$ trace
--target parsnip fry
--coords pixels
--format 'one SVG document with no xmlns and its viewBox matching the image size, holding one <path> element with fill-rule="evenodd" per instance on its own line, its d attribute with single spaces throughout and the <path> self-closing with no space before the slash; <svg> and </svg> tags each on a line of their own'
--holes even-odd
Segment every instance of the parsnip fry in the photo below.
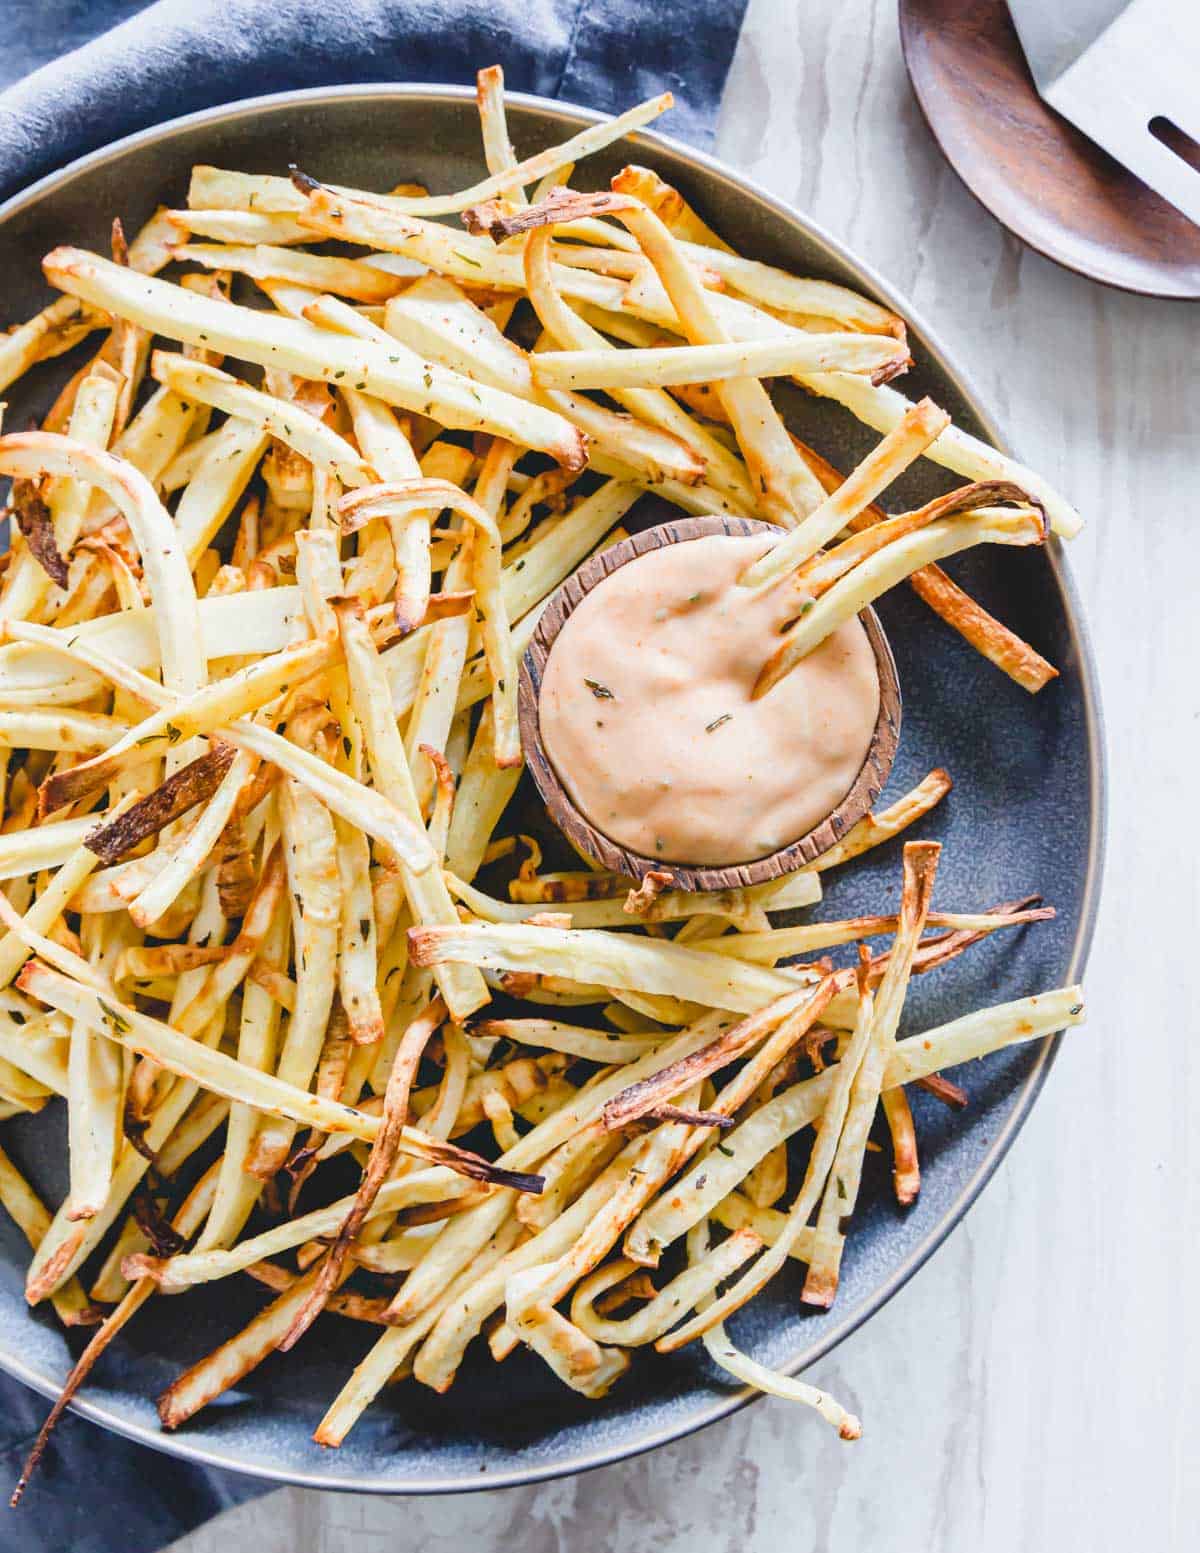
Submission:
<svg viewBox="0 0 1200 1553">
<path fill-rule="evenodd" d="M 338 942 L 341 917 L 341 879 L 334 821 L 324 804 L 313 792 L 292 778 L 282 782 L 279 800 L 295 950 L 297 996 L 275 1072 L 279 1080 L 304 1091 L 311 1085 L 321 1054 L 336 991 Z M 267 1180 L 284 1165 L 294 1130 L 285 1122 L 263 1119 L 247 1164 L 252 1173 Z"/>
<path fill-rule="evenodd" d="M 270 244 L 215 246 L 193 244 L 180 244 L 173 255 L 178 261 L 199 263 L 209 268 L 247 275 L 257 280 L 277 281 L 344 296 L 363 303 L 381 305 L 405 285 L 405 281 L 362 261 L 292 251 L 286 248 L 275 248 Z"/>
<path fill-rule="evenodd" d="M 885 1091 L 887 1069 L 896 1051 L 895 1038 L 916 951 L 929 909 L 940 852 L 937 843 L 910 842 L 905 845 L 900 922 L 894 951 L 876 998 L 869 1048 L 856 1079 L 844 1131 L 838 1143 L 816 1226 L 816 1245 L 802 1296 L 807 1302 L 825 1306 L 831 1304 L 836 1291 L 843 1239 L 840 1223 L 855 1210 L 868 1132 L 881 1096 Z"/>
<path fill-rule="evenodd" d="M 343 498 L 340 507 L 343 529 L 351 529 L 382 515 L 397 519 L 420 515 L 436 504 L 455 512 L 475 528 L 476 537 L 471 549 L 472 574 L 475 591 L 475 612 L 493 680 L 496 719 L 495 740 L 497 763 L 503 767 L 521 763 L 520 737 L 517 722 L 517 664 L 501 582 L 501 543 L 494 519 L 475 501 L 449 482 L 424 479 L 400 485 L 373 486 Z"/>
<path fill-rule="evenodd" d="M 344 377 L 350 384 L 406 409 L 437 414 L 444 424 L 467 430 L 484 430 L 538 448 L 569 468 L 580 467 L 585 455 L 582 436 L 559 416 L 425 363 L 397 343 L 390 353 L 373 342 L 339 337 L 301 320 L 287 319 L 211 300 L 156 279 L 132 278 L 121 268 L 83 250 L 60 248 L 48 255 L 43 266 L 51 283 L 85 300 L 92 299 L 148 329 L 189 344 L 202 344 L 234 357 L 336 383 Z"/>
<path fill-rule="evenodd" d="M 235 758 L 234 747 L 217 743 L 208 752 L 177 771 L 152 794 L 141 800 L 119 817 L 109 821 L 89 835 L 86 844 L 102 863 L 112 864 L 193 807 L 211 796 L 223 780 Z"/>
<path fill-rule="evenodd" d="M 45 472 L 82 480 L 99 487 L 119 506 L 132 531 L 140 553 L 156 609 L 155 621 L 166 687 L 177 693 L 188 693 L 203 685 L 206 675 L 199 647 L 201 638 L 194 582 L 175 537 L 174 524 L 145 478 L 130 465 L 83 442 L 41 431 L 0 436 L 0 473 L 26 477 Z M 113 265 L 121 276 L 127 272 Z"/>
<path fill-rule="evenodd" d="M 727 344 L 731 338 L 716 312 L 709 306 L 708 295 L 671 233 L 653 212 L 636 200 L 619 194 L 586 196 L 556 193 L 526 212 L 492 222 L 486 206 L 464 217 L 471 229 L 490 229 L 495 237 L 587 213 L 612 214 L 636 236 L 666 292 L 691 345 Z M 729 414 L 750 472 L 759 487 L 761 510 L 774 521 L 792 527 L 819 503 L 820 487 L 795 450 L 762 384 L 752 377 L 728 378 L 718 388 L 718 395 Z"/>
<path fill-rule="evenodd" d="M 377 787 L 413 826 L 420 826 L 420 812 L 413 781 L 391 707 L 386 678 L 364 622 L 352 608 L 342 608 L 338 615 L 345 651 L 351 699 L 363 729 L 367 755 Z M 418 874 L 405 866 L 404 880 L 406 894 L 415 920 L 428 924 L 457 922 L 457 916 L 441 874 L 435 869 Z M 478 971 L 449 966 L 437 973 L 438 984 L 452 1017 L 462 1019 L 490 1000 L 487 988 Z"/>
<path fill-rule="evenodd" d="M 376 196 L 379 202 L 398 212 L 434 216 L 456 213 L 481 200 L 508 193 L 533 183 L 562 167 L 599 151 L 654 120 L 673 105 L 672 95 L 667 91 L 601 124 L 590 127 L 561 143 L 500 171 L 479 183 L 453 194 L 440 196 Z"/>
<path fill-rule="evenodd" d="M 811 986 L 811 975 L 736 964 L 668 942 L 623 937 L 612 933 L 510 924 L 415 927 L 409 930 L 409 953 L 415 963 L 435 967 L 450 963 L 497 969 L 568 975 L 575 979 L 706 1002 L 709 1006 L 748 1014 L 777 998 Z"/>
<path fill-rule="evenodd" d="M 871 374 L 891 364 L 905 351 L 894 339 L 857 334 L 796 334 L 795 339 L 617 351 L 577 351 L 543 352 L 532 358 L 533 379 L 542 386 L 576 390 L 650 386 L 661 387 L 742 377 L 760 378 L 836 369 Z"/>
<path fill-rule="evenodd" d="M 766 694 L 790 669 L 841 624 L 856 615 L 883 592 L 914 571 L 948 555 L 977 544 L 991 543 L 1021 547 L 1044 543 L 1046 526 L 1040 510 L 1029 506 L 1012 508 L 979 508 L 939 520 L 897 540 L 849 571 L 804 613 L 787 634 L 760 673 L 754 689 L 755 697 Z"/>
<path fill-rule="evenodd" d="M 200 400 L 279 438 L 311 463 L 325 467 L 346 486 L 369 485 L 375 472 L 345 439 L 294 401 L 289 403 L 254 389 L 211 366 L 163 351 L 156 351 L 152 360 L 152 374 L 183 398 Z"/>
<path fill-rule="evenodd" d="M 51 1218 L 44 1205 L 4 1151 L 0 1148 L 0 1203 L 16 1223 L 35 1252 L 49 1229 Z M 66 1326 L 89 1325 L 100 1319 L 100 1313 L 89 1301 L 78 1279 L 72 1276 L 60 1285 L 53 1297 L 54 1309 Z"/>
<path fill-rule="evenodd" d="M 223 1053 L 181 1036 L 164 1024 L 122 1003 L 109 1001 L 96 992 L 37 961 L 31 961 L 18 979 L 22 990 L 159 1063 L 163 1067 L 230 1099 L 244 1103 L 270 1116 L 279 1116 L 328 1131 L 347 1131 L 369 1143 L 379 1130 L 379 1119 L 349 1106 L 299 1090 L 271 1074 L 251 1069 Z M 403 1128 L 401 1151 L 479 1180 L 517 1186 L 521 1190 L 538 1190 L 537 1178 L 517 1178 L 462 1149 L 439 1142 L 413 1128 Z"/>
<path fill-rule="evenodd" d="M 765 588 L 781 581 L 790 571 L 806 562 L 884 490 L 931 443 L 950 421 L 946 413 L 926 399 L 909 411 L 899 425 L 885 437 L 840 486 L 803 521 L 739 577 L 739 582 L 747 588 Z"/>
</svg>

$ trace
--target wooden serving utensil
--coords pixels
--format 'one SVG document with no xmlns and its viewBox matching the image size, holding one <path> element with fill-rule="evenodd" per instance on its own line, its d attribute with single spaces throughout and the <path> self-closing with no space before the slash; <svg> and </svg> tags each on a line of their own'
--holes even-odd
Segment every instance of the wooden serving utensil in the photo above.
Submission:
<svg viewBox="0 0 1200 1553">
<path fill-rule="evenodd" d="M 545 608 L 521 663 L 519 687 L 519 721 L 526 762 L 548 811 L 560 830 L 580 851 L 604 868 L 641 881 L 650 872 L 670 874 L 673 888 L 703 891 L 731 889 L 768 881 L 804 867 L 837 843 L 877 800 L 889 775 L 898 745 L 902 704 L 894 657 L 874 610 L 868 609 L 860 616 L 874 654 L 880 685 L 880 709 L 867 756 L 851 789 L 835 809 L 816 827 L 772 854 L 752 861 L 720 867 L 692 867 L 638 854 L 613 842 L 584 816 L 565 789 L 544 748 L 540 732 L 539 701 L 545 665 L 560 630 L 587 593 L 621 566 L 654 549 L 715 534 L 743 536 L 780 531 L 766 523 L 714 515 L 683 518 L 648 528 L 589 558 L 564 582 Z"/>
<path fill-rule="evenodd" d="M 1044 103 L 1036 89 L 1005 0 L 900 0 L 899 19 L 904 58 L 919 105 L 944 155 L 971 192 L 1002 223 L 1027 244 L 1068 269 L 1124 290 L 1160 297 L 1200 300 L 1200 228 Z"/>
</svg>

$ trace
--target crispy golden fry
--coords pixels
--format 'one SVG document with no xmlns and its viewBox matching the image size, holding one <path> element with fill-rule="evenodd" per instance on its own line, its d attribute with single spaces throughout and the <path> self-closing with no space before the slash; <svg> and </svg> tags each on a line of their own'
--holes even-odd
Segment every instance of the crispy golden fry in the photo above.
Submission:
<svg viewBox="0 0 1200 1553">
<path fill-rule="evenodd" d="M 780 582 L 788 573 L 807 562 L 889 485 L 931 443 L 950 420 L 946 413 L 926 399 L 909 411 L 899 425 L 885 437 L 840 486 L 784 538 L 739 577 L 741 585 L 751 588 L 764 588 Z"/>
<path fill-rule="evenodd" d="M 349 1107 L 300 1090 L 273 1075 L 253 1070 L 220 1052 L 203 1046 L 125 1004 L 107 1002 L 101 992 L 50 968 L 39 960 L 29 962 L 18 979 L 20 989 L 98 1030 L 183 1077 L 193 1079 L 211 1091 L 253 1106 L 269 1115 L 318 1126 L 325 1130 L 349 1130 L 365 1141 L 372 1141 L 379 1129 L 378 1119 Z M 402 1131 L 402 1149 L 480 1180 L 514 1186 L 521 1190 L 540 1190 L 540 1179 L 500 1169 L 462 1149 L 437 1142 L 407 1126 Z M 39 934 L 29 934 L 31 945 L 44 959 L 69 965 L 78 973 L 95 975 L 77 956 L 64 953 Z"/>
<path fill-rule="evenodd" d="M 529 357 L 505 337 L 481 309 L 454 282 L 422 280 L 388 305 L 387 330 L 417 352 L 476 379 L 553 409 L 575 425 L 589 440 L 589 461 L 594 467 L 600 454 L 620 461 L 653 483 L 668 477 L 686 486 L 699 485 L 705 473 L 705 453 L 673 428 L 667 429 L 608 410 L 604 405 L 583 395 L 536 385 Z"/>
<path fill-rule="evenodd" d="M 895 836 L 937 805 L 951 790 L 953 783 L 948 773 L 943 768 L 935 768 L 915 788 L 881 812 L 868 814 L 844 836 L 840 842 L 819 857 L 812 866 L 820 872 L 839 865 Z"/>
<path fill-rule="evenodd" d="M 0 436 L 0 473 L 26 477 L 43 473 L 81 479 L 99 487 L 120 508 L 133 533 L 156 607 L 155 622 L 166 687 L 177 693 L 188 693 L 204 683 L 205 673 L 199 646 L 201 640 L 193 579 L 175 538 L 174 524 L 144 476 L 122 460 L 74 439 L 38 432 Z"/>
<path fill-rule="evenodd" d="M 705 941 L 705 951 L 764 964 L 776 964 L 781 959 L 796 955 L 809 955 L 831 947 L 884 933 L 895 933 L 900 918 L 892 916 L 850 918 L 842 922 L 812 923 L 789 928 L 771 929 L 759 933 L 749 932 Z M 926 924 L 968 933 L 987 933 L 1004 928 L 1054 919 L 1054 908 L 1034 907 L 1004 913 L 984 913 L 974 914 L 929 912 Z"/>
<path fill-rule="evenodd" d="M 279 804 L 288 889 L 293 906 L 292 923 L 296 969 L 296 999 L 274 1074 L 289 1085 L 308 1090 L 317 1070 L 333 1006 L 337 976 L 337 953 L 341 919 L 341 876 L 334 819 L 318 796 L 292 778 L 281 783 Z M 262 1119 L 247 1162 L 247 1170 L 263 1179 L 270 1179 L 285 1163 L 294 1132 L 288 1121 Z"/>
<path fill-rule="evenodd" d="M 895 947 L 877 997 L 867 1049 L 845 1121 L 845 1131 L 838 1142 L 817 1224 L 816 1243 L 802 1297 L 809 1303 L 830 1305 L 836 1290 L 843 1238 L 839 1225 L 855 1209 L 867 1136 L 880 1096 L 894 1137 L 902 1139 L 897 1152 L 897 1168 L 912 1177 L 917 1170 L 907 1103 L 887 1100 L 886 1070 L 896 1051 L 896 1032 L 919 941 L 927 917 L 941 848 L 937 843 L 908 842 L 905 846 L 900 922 Z M 905 1189 L 915 1195 L 915 1182 Z"/>
<path fill-rule="evenodd" d="M 310 414 L 295 400 L 288 402 L 251 388 L 216 368 L 159 350 L 152 359 L 152 374 L 184 399 L 197 399 L 254 425 L 278 438 L 311 463 L 324 466 L 346 486 L 369 485 L 376 473 L 353 448 L 318 417 Z"/>
<path fill-rule="evenodd" d="M 851 1441 L 861 1438 L 862 1428 L 859 1420 L 828 1394 L 797 1378 L 767 1368 L 733 1346 L 722 1322 L 717 1322 L 701 1336 L 707 1351 L 716 1363 L 737 1379 L 767 1394 L 810 1406 L 834 1428 L 842 1440 Z M 707 1248 L 707 1225 L 699 1226 L 688 1239 L 689 1262 L 698 1261 Z M 802 1239 L 804 1231 L 799 1231 L 796 1239 Z M 741 1233 L 740 1225 L 735 1233 Z"/>
<path fill-rule="evenodd" d="M 519 402 L 496 390 L 480 387 L 445 369 L 427 365 L 396 342 L 390 353 L 372 341 L 341 338 L 301 320 L 285 319 L 202 297 L 154 278 L 130 282 L 121 268 L 85 251 L 63 248 L 48 256 L 43 266 L 51 283 L 83 299 L 103 297 L 107 306 L 145 328 L 191 344 L 209 345 L 224 354 L 336 383 L 343 377 L 354 386 L 408 410 L 436 414 L 445 424 L 468 430 L 484 430 L 538 448 L 569 468 L 580 467 L 585 456 L 583 437 L 553 412 Z"/>
<path fill-rule="evenodd" d="M 51 1220 L 45 1207 L 4 1151 L 0 1148 L 0 1202 L 19 1227 L 35 1251 L 47 1233 Z M 78 1280 L 72 1277 L 61 1285 L 53 1297 L 54 1309 L 65 1325 L 90 1325 L 100 1319 L 100 1313 L 89 1301 Z"/>
<path fill-rule="evenodd" d="M 692 449 L 703 463 L 706 482 L 739 510 L 748 513 L 754 510 L 755 494 L 748 475 L 739 458 L 697 422 L 688 417 L 672 397 L 661 390 L 638 387 L 614 390 L 612 397 L 626 409 L 643 420 L 664 430 Z M 551 228 L 547 227 L 535 230 L 525 238 L 524 272 L 529 297 L 549 338 L 562 346 L 586 350 L 611 349 L 611 342 L 561 297 L 556 281 L 557 267 L 552 261 Z"/>
<path fill-rule="evenodd" d="M 173 256 L 179 261 L 199 263 L 208 268 L 242 274 L 254 278 L 296 285 L 318 292 L 330 292 L 362 303 L 381 305 L 405 286 L 405 280 L 362 261 L 302 253 L 260 242 L 252 246 L 230 245 L 213 246 L 192 243 L 179 245 Z"/>
<path fill-rule="evenodd" d="M 410 956 L 417 965 L 465 964 L 486 968 L 554 974 L 563 972 L 576 979 L 672 997 L 690 997 L 714 1007 L 748 1014 L 781 996 L 811 990 L 813 977 L 796 972 L 769 971 L 757 966 L 734 964 L 670 942 L 624 937 L 614 933 L 512 924 L 413 927 L 408 934 Z"/>
<path fill-rule="evenodd" d="M 896 540 L 849 571 L 802 614 L 761 671 L 754 689 L 755 697 L 766 694 L 774 684 L 840 624 L 858 614 L 887 588 L 929 563 L 976 544 L 991 543 L 1021 547 L 1044 544 L 1046 534 L 1044 517 L 1038 508 L 1027 506 L 1012 508 L 979 507 L 942 518 Z"/>
<path fill-rule="evenodd" d="M 607 1103 L 603 1115 L 603 1124 L 611 1131 L 652 1112 L 674 1094 L 712 1074 L 760 1042 L 785 1022 L 797 1028 L 797 1034 L 803 1034 L 819 1017 L 831 999 L 846 983 L 846 973 L 826 975 L 816 985 L 788 992 L 724 1032 L 707 1048 L 691 1054 L 627 1090 Z"/>
<path fill-rule="evenodd" d="M 536 207 L 506 217 L 483 206 L 463 217 L 471 230 L 490 230 L 494 238 L 587 213 L 615 215 L 635 235 L 651 263 L 692 346 L 728 344 L 730 336 L 708 301 L 708 295 L 673 236 L 654 213 L 637 201 L 619 194 L 587 196 L 556 192 Z M 794 449 L 764 388 L 754 377 L 728 378 L 718 388 L 718 394 L 730 417 L 753 480 L 757 483 L 763 514 L 791 528 L 817 504 L 820 488 Z"/>
<path fill-rule="evenodd" d="M 476 536 L 470 551 L 475 596 L 474 609 L 493 681 L 496 760 L 501 767 L 518 765 L 521 758 L 520 737 L 517 725 L 517 664 L 501 582 L 501 544 L 495 521 L 479 503 L 448 482 L 424 479 L 400 485 L 370 487 L 343 498 L 339 508 L 344 531 L 385 514 L 394 520 L 421 514 L 437 504 L 456 513 L 474 528 Z"/>
<path fill-rule="evenodd" d="M 533 379 L 543 387 L 580 390 L 647 386 L 662 387 L 743 377 L 759 378 L 835 369 L 871 374 L 892 364 L 903 349 L 894 339 L 856 334 L 797 334 L 795 339 L 614 351 L 564 351 L 539 353 L 532 361 Z"/>
<path fill-rule="evenodd" d="M 986 611 L 935 563 L 913 572 L 908 579 L 909 586 L 944 620 L 978 651 L 1031 693 L 1037 693 L 1059 672 L 1029 645 Z M 832 494 L 842 482 L 843 476 L 816 451 L 794 438 L 798 449 L 828 494 Z M 878 506 L 870 504 L 849 526 L 853 530 L 883 521 L 886 515 Z"/>
<path fill-rule="evenodd" d="M 732 249 L 716 234 L 688 204 L 680 193 L 650 169 L 629 164 L 613 180 L 613 189 L 636 198 L 649 207 L 677 237 L 704 247 L 732 253 Z"/>
<path fill-rule="evenodd" d="M 493 196 L 508 194 L 598 151 L 651 122 L 674 105 L 669 91 L 650 99 L 602 124 L 584 130 L 562 143 L 503 169 L 467 189 L 445 196 L 378 196 L 379 201 L 398 212 L 434 216 L 456 213 Z"/>
<path fill-rule="evenodd" d="M 1012 458 L 950 424 L 928 448 L 926 457 L 970 481 L 1004 480 L 1018 485 L 1043 506 L 1050 528 L 1063 539 L 1077 536 L 1084 523 L 1079 514 L 1044 478 Z M 865 424 L 884 434 L 892 432 L 911 408 L 908 400 L 890 385 L 873 385 L 852 374 L 835 372 L 801 377 L 800 381 L 815 394 L 836 399 Z"/>
<path fill-rule="evenodd" d="M 426 1046 L 444 1020 L 447 1008 L 437 997 L 418 1019 L 409 1024 L 397 1052 L 383 1097 L 381 1125 L 352 1208 L 339 1228 L 336 1238 L 318 1273 L 314 1287 L 279 1346 L 282 1351 L 288 1351 L 313 1322 L 336 1287 L 351 1248 L 398 1156 L 415 1074 Z"/>
</svg>

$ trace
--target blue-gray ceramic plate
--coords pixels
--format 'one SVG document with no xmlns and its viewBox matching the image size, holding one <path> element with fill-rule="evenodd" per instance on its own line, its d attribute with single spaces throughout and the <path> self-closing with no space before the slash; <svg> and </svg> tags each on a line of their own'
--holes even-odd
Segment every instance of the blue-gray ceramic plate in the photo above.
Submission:
<svg viewBox="0 0 1200 1553">
<path fill-rule="evenodd" d="M 953 773 L 955 791 L 919 829 L 945 843 L 937 898 L 966 910 L 1038 890 L 1059 909 L 1055 922 L 985 946 L 915 985 L 905 1021 L 909 1030 L 1079 977 L 1091 934 L 1099 882 L 1104 814 L 1102 736 L 1094 673 L 1081 614 L 1057 543 L 1037 552 L 983 548 L 950 566 L 977 597 L 1060 667 L 1062 676 L 1034 699 L 1013 686 L 901 587 L 880 603 L 905 693 L 904 735 L 889 790 L 897 793 L 939 764 Z M 102 1359 L 77 1406 L 86 1416 L 145 1443 L 204 1462 L 305 1486 L 390 1492 L 453 1491 L 528 1482 L 613 1461 L 673 1439 L 726 1415 L 749 1399 L 691 1348 L 665 1360 L 644 1356 L 610 1397 L 595 1404 L 563 1390 L 538 1361 L 517 1353 L 500 1368 L 477 1354 L 445 1398 L 412 1383 L 385 1392 L 339 1451 L 321 1451 L 309 1434 L 372 1336 L 356 1324 L 326 1318 L 292 1355 L 271 1360 L 176 1435 L 160 1434 L 153 1399 L 177 1373 L 242 1324 L 263 1302 L 257 1285 L 238 1279 L 152 1302 Z M 200 113 L 126 139 L 53 175 L 0 209 L 0 260 L 6 321 L 19 320 L 47 299 L 38 260 L 61 241 L 105 249 L 114 212 L 131 233 L 158 203 L 182 203 L 193 161 L 280 173 L 293 160 L 326 180 L 377 187 L 415 178 L 437 190 L 466 186 L 482 173 L 474 96 L 463 88 L 358 87 L 297 92 Z M 998 1053 L 962 1076 L 972 1100 L 965 1114 L 950 1113 L 920 1090 L 912 1096 L 921 1140 L 923 1192 L 906 1214 L 889 1200 L 886 1158 L 872 1155 L 836 1307 L 826 1315 L 800 1311 L 797 1278 L 786 1274 L 734 1322 L 736 1338 L 760 1360 L 795 1372 L 812 1363 L 878 1309 L 941 1243 L 985 1184 L 1029 1111 L 1054 1053 L 1053 1042 Z M 854 285 L 908 317 L 917 366 L 902 385 L 911 396 L 929 392 L 965 429 L 998 443 L 1000 436 L 932 330 L 870 270 L 803 217 L 719 163 L 665 137 L 644 135 L 585 164 L 588 180 L 605 179 L 633 155 L 679 186 L 701 213 L 749 255 Z M 11 1223 L 0 1224 L 0 1365 L 49 1396 L 61 1384 L 80 1340 L 24 1304 L 21 1282 L 29 1251 Z M 62 1194 L 66 1130 L 50 1114 L 6 1125 L 3 1141 L 50 1201 Z M 830 877 L 823 913 L 837 916 L 875 909 L 897 894 L 898 844 Z M 803 436 L 843 468 L 864 454 L 873 439 L 835 407 L 795 395 L 787 407 Z M 595 115 L 518 95 L 509 108 L 513 137 L 524 153 L 573 133 Z M 44 408 L 69 363 L 49 364 L 10 394 L 9 426 Z M 915 505 L 951 482 L 923 461 L 888 499 Z"/>
</svg>

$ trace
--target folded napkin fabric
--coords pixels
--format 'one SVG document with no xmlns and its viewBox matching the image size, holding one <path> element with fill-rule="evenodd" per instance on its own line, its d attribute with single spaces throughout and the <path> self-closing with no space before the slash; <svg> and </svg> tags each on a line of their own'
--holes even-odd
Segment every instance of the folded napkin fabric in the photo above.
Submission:
<svg viewBox="0 0 1200 1553">
<path fill-rule="evenodd" d="M 667 88 L 678 93 L 669 132 L 707 145 L 744 8 L 744 0 L 383 0 L 162 0 L 140 10 L 128 0 L 94 0 L 90 7 L 59 0 L 5 0 L 18 13 L 6 31 L 7 57 L 0 59 L 0 81 L 15 82 L 0 94 L 0 199 L 87 151 L 155 123 L 212 105 L 281 90 L 336 83 L 398 81 L 471 83 L 480 64 L 501 62 L 510 87 L 614 112 Z M 88 44 L 25 75 L 55 46 L 55 22 L 72 24 L 67 40 L 78 40 L 81 15 L 86 24 L 101 27 L 106 15 L 120 24 Z"/>
</svg>

